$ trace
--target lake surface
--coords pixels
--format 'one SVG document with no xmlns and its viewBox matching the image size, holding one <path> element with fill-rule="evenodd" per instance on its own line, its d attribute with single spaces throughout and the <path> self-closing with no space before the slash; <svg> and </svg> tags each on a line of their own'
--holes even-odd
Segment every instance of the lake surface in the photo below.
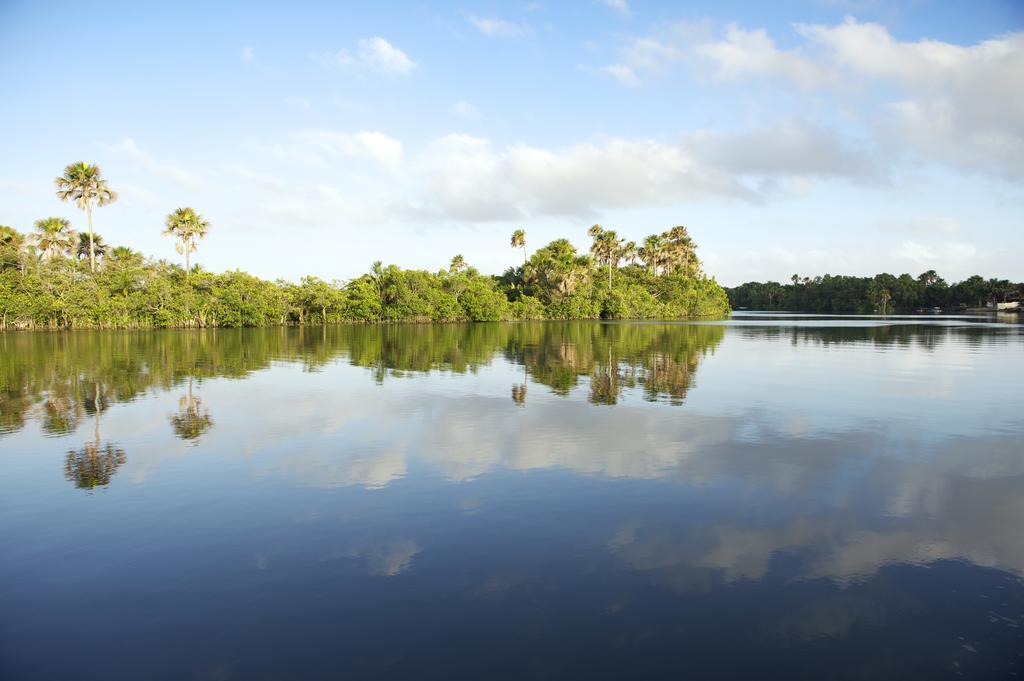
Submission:
<svg viewBox="0 0 1024 681">
<path fill-rule="evenodd" d="M 889 318 L 738 314 L 725 323 L 566 323 L 0 334 L 0 677 L 4 679 L 354 679 L 1007 678 L 1024 672 L 1024 326 L 979 318 Z"/>
</svg>

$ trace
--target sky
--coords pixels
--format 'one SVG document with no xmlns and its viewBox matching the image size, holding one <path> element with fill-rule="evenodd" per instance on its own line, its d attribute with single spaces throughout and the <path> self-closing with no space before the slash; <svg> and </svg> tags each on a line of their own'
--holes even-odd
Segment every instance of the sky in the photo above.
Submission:
<svg viewBox="0 0 1024 681">
<path fill-rule="evenodd" d="M 159 258 L 179 259 L 171 240 L 161 235 L 165 216 L 179 206 L 194 206 L 213 225 L 192 260 L 213 271 L 240 269 L 268 278 L 342 280 L 360 275 L 376 260 L 437 271 L 457 252 L 482 271 L 497 274 L 523 257 L 508 246 L 512 230 L 525 229 L 528 251 L 564 236 L 586 250 L 588 226 L 598 223 L 635 242 L 679 224 L 688 226 L 709 274 L 725 285 L 799 275 L 938 272 L 953 281 L 974 274 L 1022 281 L 1024 272 L 1024 1 L 1006 0 L 966 2 L 855 0 L 660 2 L 641 0 L 388 3 L 27 2 L 0 0 L 0 222 L 28 232 L 34 220 L 56 214 L 85 230 L 83 212 L 56 199 L 52 181 L 69 162 L 97 162 L 120 199 L 96 211 L 94 228 L 107 240 Z"/>
</svg>

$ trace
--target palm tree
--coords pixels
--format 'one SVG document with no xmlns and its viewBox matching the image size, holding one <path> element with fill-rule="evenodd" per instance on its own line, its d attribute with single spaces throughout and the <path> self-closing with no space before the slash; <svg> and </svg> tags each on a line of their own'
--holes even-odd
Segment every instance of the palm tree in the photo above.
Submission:
<svg viewBox="0 0 1024 681">
<path fill-rule="evenodd" d="M 662 234 L 667 244 L 667 256 L 673 272 L 681 271 L 687 275 L 695 275 L 699 267 L 699 261 L 696 257 L 696 245 L 690 236 L 686 227 L 679 225 Z"/>
<path fill-rule="evenodd" d="M 379 296 L 383 299 L 384 285 L 385 272 L 381 261 L 378 260 L 372 263 L 371 269 L 368 275 Z"/>
<path fill-rule="evenodd" d="M 586 272 L 589 267 L 588 257 L 578 255 L 574 246 L 567 239 L 561 238 L 554 241 L 542 248 L 537 250 L 524 267 L 524 280 L 528 285 L 538 287 L 549 296 L 561 298 L 571 294 L 585 277 Z"/>
<path fill-rule="evenodd" d="M 623 246 L 622 248 L 623 240 L 618 239 L 615 231 L 611 230 L 607 230 L 600 233 L 595 240 L 595 245 L 603 256 L 608 268 L 609 282 L 608 280 L 609 292 L 612 288 L 612 276 L 622 256 Z"/>
<path fill-rule="evenodd" d="M 203 216 L 189 207 L 177 209 L 166 217 L 164 236 L 172 236 L 177 239 L 176 250 L 185 256 L 186 277 L 190 270 L 190 253 L 197 249 L 197 240 L 205 237 L 210 224 Z"/>
<path fill-rule="evenodd" d="M 75 234 L 70 228 L 70 223 L 67 219 L 58 217 L 49 217 L 35 221 L 34 225 L 36 232 L 29 236 L 41 253 L 42 257 L 48 259 L 69 253 L 74 246 Z"/>
<path fill-rule="evenodd" d="M 640 256 L 652 274 L 657 275 L 662 259 L 662 238 L 658 235 L 651 235 L 645 238 L 644 244 L 638 251 Z"/>
<path fill-rule="evenodd" d="M 117 193 L 109 188 L 105 179 L 101 178 L 101 172 L 98 165 L 79 162 L 66 166 L 63 175 L 54 179 L 58 198 L 63 201 L 74 200 L 79 208 L 86 211 L 90 245 L 89 254 L 91 271 L 95 271 L 95 251 L 94 247 L 92 213 L 93 205 L 104 206 L 117 200 Z"/>
<path fill-rule="evenodd" d="M 116 246 L 110 250 L 109 255 L 110 259 L 120 264 L 127 265 L 141 265 L 145 259 L 142 254 L 134 251 L 130 248 L 126 246 Z"/>
<path fill-rule="evenodd" d="M 638 254 L 638 249 L 637 244 L 633 241 L 628 241 L 622 248 L 621 255 L 623 259 L 629 261 L 630 264 L 635 264 Z"/>
<path fill-rule="evenodd" d="M 601 238 L 604 232 L 603 226 L 594 223 L 588 230 L 588 234 L 592 239 L 592 243 L 590 251 L 596 265 L 600 266 L 603 261 L 604 254 L 602 249 L 603 245 Z"/>
<path fill-rule="evenodd" d="M 145 260 L 142 254 L 134 251 L 127 246 L 118 246 L 109 250 L 106 257 L 105 266 L 109 276 L 108 285 L 112 293 L 116 293 L 126 297 L 133 291 L 143 286 L 145 280 L 140 269 Z"/>
<path fill-rule="evenodd" d="M 592 239 L 592 243 L 590 252 L 594 265 L 598 268 L 609 260 L 610 255 L 608 248 L 610 243 L 606 236 L 607 233 L 602 226 L 598 224 L 594 224 L 588 229 L 588 234 Z"/>
<path fill-rule="evenodd" d="M 609 267 L 609 289 L 611 291 L 613 271 L 622 257 L 624 240 L 618 239 L 615 231 L 603 229 L 600 225 L 595 224 L 588 231 L 588 235 L 592 237 L 591 253 L 598 267 L 602 262 Z"/>
<path fill-rule="evenodd" d="M 453 273 L 457 273 L 465 269 L 466 269 L 467 265 L 464 258 L 461 254 L 456 254 L 452 259 L 450 264 L 449 271 Z"/>
<path fill-rule="evenodd" d="M 107 245 L 103 243 L 102 237 L 98 234 L 93 234 L 91 242 L 89 236 L 84 234 L 78 234 L 77 257 L 81 259 L 89 256 L 91 248 L 96 257 L 101 257 L 105 255 L 107 250 Z"/>
<path fill-rule="evenodd" d="M 511 236 L 511 248 L 523 248 L 524 266 L 527 260 L 526 248 L 525 231 L 522 229 L 516 229 Z"/>
</svg>

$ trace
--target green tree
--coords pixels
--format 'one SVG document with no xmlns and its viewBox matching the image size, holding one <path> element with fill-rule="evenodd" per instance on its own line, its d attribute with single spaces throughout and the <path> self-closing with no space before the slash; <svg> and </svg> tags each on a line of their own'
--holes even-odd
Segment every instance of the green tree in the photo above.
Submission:
<svg viewBox="0 0 1024 681">
<path fill-rule="evenodd" d="M 664 263 L 663 238 L 659 235 L 650 235 L 644 239 L 644 244 L 638 250 L 639 257 L 643 260 L 648 270 L 653 274 L 657 275 Z"/>
<path fill-rule="evenodd" d="M 164 236 L 172 236 L 177 240 L 176 250 L 185 256 L 185 270 L 187 276 L 190 270 L 190 254 L 197 249 L 197 241 L 205 237 L 210 226 L 209 222 L 200 214 L 190 207 L 177 209 L 166 217 L 165 224 Z"/>
<path fill-rule="evenodd" d="M 104 206 L 117 200 L 117 193 L 108 187 L 106 180 L 102 178 L 100 169 L 98 165 L 79 162 L 66 166 L 63 175 L 54 179 L 58 198 L 64 202 L 74 200 L 78 207 L 86 212 L 90 245 L 89 253 L 90 271 L 95 271 L 95 253 L 93 235 L 93 221 L 92 216 L 93 206 Z"/>
</svg>

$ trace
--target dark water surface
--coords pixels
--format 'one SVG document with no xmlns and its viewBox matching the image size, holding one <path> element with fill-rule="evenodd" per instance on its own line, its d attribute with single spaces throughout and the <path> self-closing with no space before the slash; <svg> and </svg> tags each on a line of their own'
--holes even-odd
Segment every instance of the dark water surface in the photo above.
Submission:
<svg viewBox="0 0 1024 681">
<path fill-rule="evenodd" d="M 1024 675 L 1024 326 L 966 318 L 889 318 L 739 315 L 725 323 L 567 323 L 0 335 L 0 679 L 353 679 L 1010 678 Z"/>
</svg>

